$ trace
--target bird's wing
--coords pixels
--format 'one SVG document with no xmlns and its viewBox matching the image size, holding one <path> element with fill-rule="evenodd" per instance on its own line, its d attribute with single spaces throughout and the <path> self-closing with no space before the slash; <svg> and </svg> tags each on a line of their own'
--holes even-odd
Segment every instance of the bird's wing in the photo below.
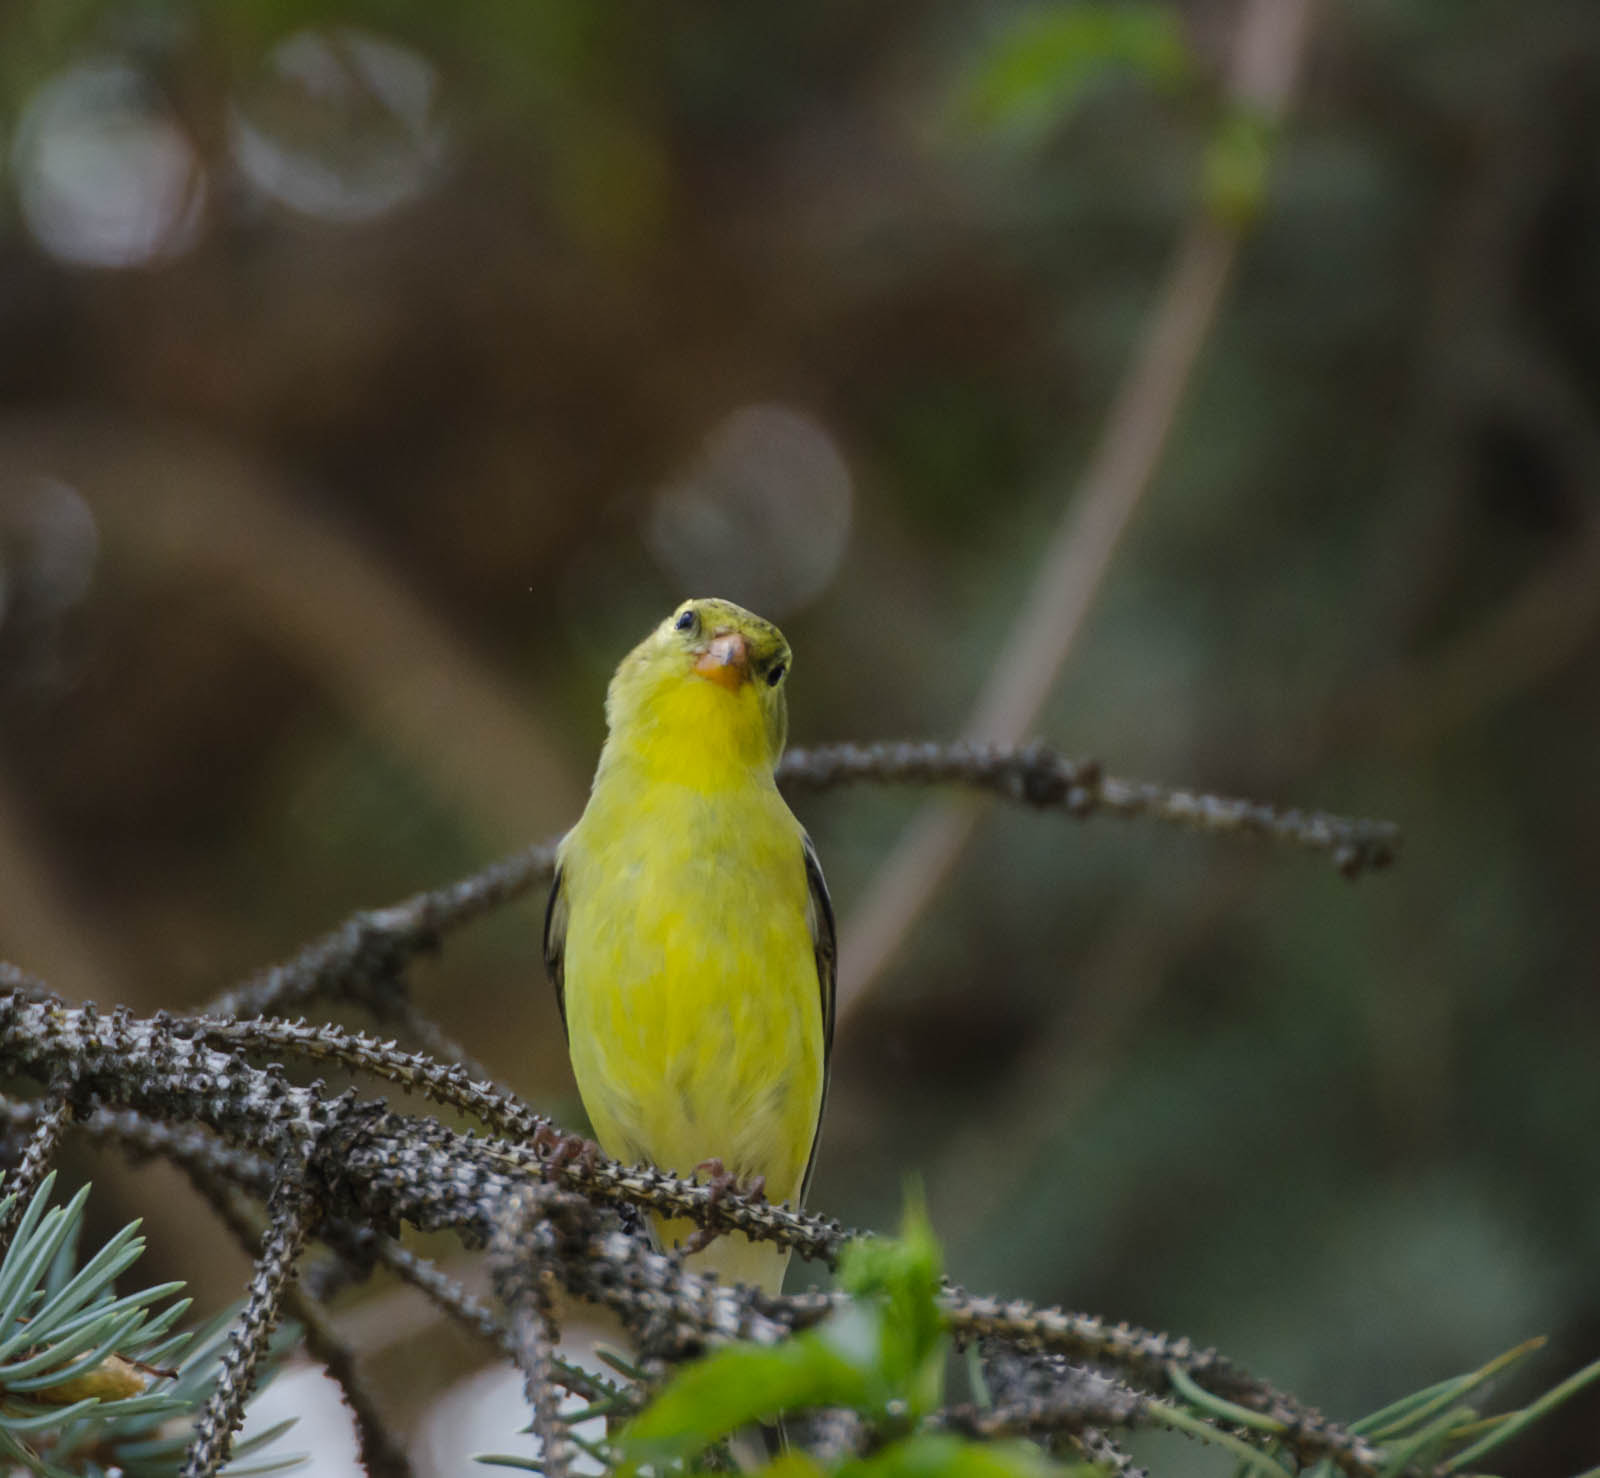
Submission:
<svg viewBox="0 0 1600 1478">
<path fill-rule="evenodd" d="M 568 912 L 562 867 L 558 865 L 554 875 L 545 916 L 543 940 L 543 952 L 546 969 L 555 991 L 557 1005 L 562 1019 L 564 1034 L 568 1032 L 564 990 L 564 960 Z"/>
<path fill-rule="evenodd" d="M 808 886 L 808 919 L 819 983 L 823 1033 L 823 1088 L 817 1123 L 801 1189 L 802 1201 L 807 1193 L 815 1166 L 829 1079 L 834 1029 L 837 966 L 836 926 L 830 898 L 817 855 L 809 836 L 803 834 L 803 857 Z"/>
</svg>

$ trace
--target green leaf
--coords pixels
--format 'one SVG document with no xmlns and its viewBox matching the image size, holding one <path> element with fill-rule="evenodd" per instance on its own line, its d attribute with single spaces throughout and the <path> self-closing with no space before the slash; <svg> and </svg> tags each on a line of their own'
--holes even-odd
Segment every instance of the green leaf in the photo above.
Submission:
<svg viewBox="0 0 1600 1478">
<path fill-rule="evenodd" d="M 1168 5 L 1152 3 L 1106 3 L 1102 0 L 1079 0 L 1075 3 L 1049 5 L 1026 11 L 1002 32 L 967 80 L 962 110 L 968 122 L 980 128 L 1036 133 L 1070 115 L 1092 87 L 1115 75 L 1131 75 L 1156 84 L 1169 85 L 1188 75 L 1189 59 L 1176 11 Z"/>
<path fill-rule="evenodd" d="M 1349 1430 L 1358 1435 L 1370 1435 L 1377 1439 L 1389 1439 L 1400 1435 L 1467 1394 L 1545 1345 L 1546 1339 L 1542 1336 L 1531 1339 L 1496 1357 L 1474 1371 L 1437 1383 L 1405 1397 L 1358 1421 L 1351 1423 Z"/>
<path fill-rule="evenodd" d="M 1414 1467 L 1428 1472 L 1456 1429 L 1474 1418 L 1476 1413 L 1469 1407 L 1454 1407 L 1420 1428 L 1402 1442 L 1385 1449 L 1380 1478 L 1398 1478 Z"/>
<path fill-rule="evenodd" d="M 1252 1472 L 1264 1472 L 1276 1478 L 1291 1478 L 1289 1471 L 1270 1454 L 1255 1448 L 1239 1437 L 1194 1414 L 1161 1400 L 1150 1399 L 1144 1407 L 1145 1415 L 1150 1421 L 1182 1432 L 1227 1450 Z"/>
<path fill-rule="evenodd" d="M 11 1288 L 10 1278 L 14 1271 L 13 1250 L 24 1246 L 31 1240 L 40 1221 L 48 1209 L 56 1178 L 56 1172 L 52 1170 L 43 1178 L 26 1207 L 0 1267 L 0 1299 L 9 1299 Z M 4 1214 L 17 1198 L 13 1192 L 0 1201 L 0 1214 Z"/>
<path fill-rule="evenodd" d="M 5 1303 L 0 1309 L 0 1354 L 6 1355 L 29 1342 L 27 1330 L 21 1326 L 13 1328 L 25 1304 L 37 1296 L 40 1282 L 63 1242 L 75 1232 L 90 1187 L 84 1185 L 65 1208 L 53 1208 L 44 1215 L 35 1232 L 25 1239 L 20 1236 L 14 1238 L 0 1267 L 0 1285 L 5 1286 Z"/>
<path fill-rule="evenodd" d="M 1088 1475 L 1100 1473 L 1091 1463 L 1064 1468 L 1049 1461 L 1036 1447 L 1020 1442 L 974 1443 L 947 1434 L 921 1433 L 890 1444 L 867 1458 L 846 1462 L 837 1471 L 837 1478 L 1062 1478 L 1065 1474 Z M 775 1472 L 776 1463 L 766 1471 Z"/>
<path fill-rule="evenodd" d="M 884 1313 L 878 1326 L 881 1343 L 876 1367 L 882 1381 L 906 1404 L 913 1419 L 938 1407 L 942 1396 L 945 1347 L 944 1319 L 937 1303 L 943 1262 L 919 1191 L 909 1190 L 900 1236 L 896 1239 L 864 1239 L 848 1246 L 841 1259 L 839 1279 L 843 1289 L 860 1303 L 880 1302 Z"/>
<path fill-rule="evenodd" d="M 942 1273 L 940 1252 L 918 1195 L 912 1192 L 899 1239 L 865 1239 L 847 1248 L 841 1260 L 840 1283 L 852 1301 L 814 1328 L 774 1346 L 734 1345 L 684 1369 L 624 1430 L 621 1441 L 624 1473 L 641 1465 L 691 1457 L 744 1426 L 787 1412 L 830 1406 L 851 1408 L 881 1422 L 894 1410 L 897 1421 L 913 1421 L 937 1407 L 941 1396 L 946 1337 L 937 1298 Z"/>
<path fill-rule="evenodd" d="M 74 1338 L 50 1345 L 33 1358 L 6 1368 L 4 1384 L 8 1390 L 23 1392 L 58 1386 L 93 1369 L 111 1354 L 119 1352 L 126 1337 L 141 1321 L 142 1315 L 136 1310 L 109 1319 L 102 1324 L 85 1327 Z"/>
<path fill-rule="evenodd" d="M 74 1473 L 51 1463 L 43 1456 L 11 1433 L 6 1426 L 0 1425 L 0 1451 L 7 1451 L 27 1468 L 42 1478 L 81 1478 L 80 1474 Z"/>
<path fill-rule="evenodd" d="M 1504 1424 L 1465 1450 L 1452 1456 L 1446 1467 L 1452 1473 L 1487 1454 L 1540 1419 L 1586 1386 L 1600 1378 L 1600 1360 L 1583 1368 L 1521 1410 L 1507 1415 Z"/>
<path fill-rule="evenodd" d="M 1167 1373 L 1175 1391 L 1199 1410 L 1204 1415 L 1270 1434 L 1281 1435 L 1285 1429 L 1283 1423 L 1264 1414 L 1225 1400 L 1200 1387 L 1181 1366 L 1174 1363 L 1167 1366 Z"/>
<path fill-rule="evenodd" d="M 29 1330 L 37 1337 L 50 1337 L 49 1332 L 57 1323 L 70 1317 L 110 1288 L 113 1280 L 142 1255 L 146 1243 L 137 1234 L 140 1221 L 134 1221 L 120 1230 L 55 1294 L 33 1313 Z"/>
<path fill-rule="evenodd" d="M 886 1393 L 873 1368 L 881 1340 L 878 1315 L 869 1309 L 850 1309 L 815 1330 L 773 1346 L 734 1345 L 685 1368 L 622 1433 L 623 1473 L 633 1472 L 639 1464 L 689 1457 L 740 1428 L 783 1411 L 830 1405 L 860 1408 L 881 1406 Z"/>
<path fill-rule="evenodd" d="M 1240 109 L 1229 114 L 1217 128 L 1207 146 L 1201 173 L 1201 193 L 1207 209 L 1221 224 L 1241 231 L 1254 223 L 1265 202 L 1276 133 L 1273 122 L 1251 111 Z"/>
</svg>

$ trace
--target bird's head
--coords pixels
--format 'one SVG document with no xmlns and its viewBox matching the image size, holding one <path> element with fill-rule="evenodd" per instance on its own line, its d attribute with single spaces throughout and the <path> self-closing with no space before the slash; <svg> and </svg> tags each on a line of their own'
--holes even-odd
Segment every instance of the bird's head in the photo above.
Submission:
<svg viewBox="0 0 1600 1478">
<path fill-rule="evenodd" d="M 607 710 L 612 739 L 693 739 L 708 749 L 732 750 L 734 759 L 775 765 L 785 743 L 787 726 L 785 687 L 791 660 L 790 646 L 776 626 L 736 604 L 715 598 L 686 599 L 621 662 L 609 688 Z"/>
</svg>

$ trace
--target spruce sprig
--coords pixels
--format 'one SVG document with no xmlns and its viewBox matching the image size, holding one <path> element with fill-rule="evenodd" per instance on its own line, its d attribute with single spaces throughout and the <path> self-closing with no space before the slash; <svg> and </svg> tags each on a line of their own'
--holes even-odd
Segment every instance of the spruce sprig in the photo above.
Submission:
<svg viewBox="0 0 1600 1478">
<path fill-rule="evenodd" d="M 77 1251 L 90 1189 L 86 1184 L 64 1205 L 50 1205 L 56 1173 L 45 1174 L 19 1211 L 20 1191 L 0 1199 L 0 1225 L 15 1225 L 0 1262 L 0 1454 L 42 1478 L 102 1478 L 113 1471 L 135 1478 L 175 1478 L 191 1438 L 192 1418 L 215 1386 L 232 1316 L 226 1313 L 198 1331 L 173 1331 L 190 1306 L 180 1281 L 157 1284 L 118 1296 L 115 1281 L 142 1256 L 145 1245 L 137 1220 L 118 1231 L 80 1267 Z M 298 1458 L 274 1458 L 230 1467 L 231 1478 L 247 1478 L 291 1466 Z M 286 1422 L 239 1445 L 239 1456 L 258 1452 L 284 1434 Z"/>
</svg>

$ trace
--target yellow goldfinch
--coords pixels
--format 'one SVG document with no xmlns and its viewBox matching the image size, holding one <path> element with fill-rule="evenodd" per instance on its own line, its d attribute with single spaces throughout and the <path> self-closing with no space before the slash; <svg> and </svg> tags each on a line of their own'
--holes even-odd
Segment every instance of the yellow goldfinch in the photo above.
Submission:
<svg viewBox="0 0 1600 1478">
<path fill-rule="evenodd" d="M 612 1157 L 688 1174 L 712 1161 L 746 1187 L 762 1177 L 770 1199 L 800 1205 L 810 1179 L 825 1094 L 834 1013 L 835 937 L 830 901 L 811 842 L 777 790 L 773 771 L 786 739 L 785 685 L 791 650 L 778 628 L 729 601 L 696 598 L 683 604 L 621 661 L 607 693 L 608 732 L 584 815 L 563 841 L 545 923 L 545 957 L 562 1013 L 577 1084 L 601 1147 Z M 775 1293 L 780 1289 L 789 1254 L 729 1233 L 694 1255 L 698 1266 Z M 687 1242 L 693 1225 L 657 1218 L 655 1232 L 663 1247 Z"/>
</svg>

